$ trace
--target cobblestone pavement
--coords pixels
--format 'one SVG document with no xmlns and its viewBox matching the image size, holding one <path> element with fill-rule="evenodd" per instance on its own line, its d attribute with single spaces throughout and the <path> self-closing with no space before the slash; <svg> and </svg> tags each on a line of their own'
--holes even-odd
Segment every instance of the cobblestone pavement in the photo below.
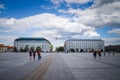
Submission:
<svg viewBox="0 0 120 80">
<path fill-rule="evenodd" d="M 115 56 L 106 54 L 106 56 L 103 56 L 102 54 L 101 58 L 97 56 L 97 57 L 98 58 L 94 59 L 92 54 L 90 53 L 67 53 L 69 54 L 63 53 L 42 53 L 42 57 L 41 60 L 29 60 L 29 57 L 27 53 L 0 53 L 0 80 L 120 80 L 120 54 L 115 54 Z M 37 56 L 36 57 L 37 59 Z"/>
</svg>

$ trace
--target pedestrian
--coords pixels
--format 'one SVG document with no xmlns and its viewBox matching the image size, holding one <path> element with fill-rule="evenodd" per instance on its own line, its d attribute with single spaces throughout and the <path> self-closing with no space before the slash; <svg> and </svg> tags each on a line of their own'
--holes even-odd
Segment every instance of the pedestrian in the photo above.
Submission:
<svg viewBox="0 0 120 80">
<path fill-rule="evenodd" d="M 67 49 L 67 53 L 68 55 L 68 51 Z"/>
<path fill-rule="evenodd" d="M 35 60 L 36 51 L 33 51 L 33 59 Z"/>
<path fill-rule="evenodd" d="M 32 51 L 30 49 L 29 53 L 30 61 L 32 57 Z"/>
<path fill-rule="evenodd" d="M 101 51 L 98 52 L 99 58 L 101 58 Z"/>
<path fill-rule="evenodd" d="M 104 57 L 106 53 L 104 51 Z"/>
<path fill-rule="evenodd" d="M 95 60 L 96 58 L 96 51 L 94 51 L 93 56 Z"/>
<path fill-rule="evenodd" d="M 115 52 L 113 52 L 113 57 L 115 54 Z"/>
<path fill-rule="evenodd" d="M 40 50 L 37 50 L 38 58 L 39 61 L 41 58 Z"/>
</svg>

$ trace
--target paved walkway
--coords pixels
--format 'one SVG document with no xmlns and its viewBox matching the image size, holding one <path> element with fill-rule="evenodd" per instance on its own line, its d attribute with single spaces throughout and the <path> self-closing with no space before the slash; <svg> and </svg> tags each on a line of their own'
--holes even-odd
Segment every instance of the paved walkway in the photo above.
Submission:
<svg viewBox="0 0 120 80">
<path fill-rule="evenodd" d="M 43 76 L 42 80 L 76 80 L 74 76 L 65 62 L 61 55 L 65 56 L 64 55 L 64 53 L 62 54 L 57 54 L 56 53 L 55 58 L 51 65 L 47 71 L 45 75 L 46 76 Z"/>
<path fill-rule="evenodd" d="M 63 57 L 65 62 L 66 62 L 67 66 L 69 66 L 70 70 L 77 80 L 120 80 L 120 55 L 112 56 L 104 56 L 106 57 L 102 56 L 101 58 L 98 57 L 95 59 L 94 60 L 92 54 L 67 54 L 69 55 L 65 54 L 60 55 Z"/>
<path fill-rule="evenodd" d="M 43 64 L 45 60 L 48 55 L 51 55 L 49 54 L 42 54 L 42 58 L 41 60 L 37 60 L 37 58 L 34 62 L 34 60 L 29 60 L 29 56 L 28 55 L 30 54 L 24 53 L 0 53 L 0 80 L 21 80 L 23 77 L 32 72 L 34 72 L 34 71 L 42 62 Z"/>
<path fill-rule="evenodd" d="M 45 54 L 47 53 L 42 54 L 42 59 L 40 60 L 35 59 L 37 60 L 31 60 L 30 62 L 28 54 L 21 53 L 19 54 L 15 53 L 17 54 L 12 53 L 10 54 L 4 53 L 6 54 L 0 54 L 0 80 L 120 80 L 120 54 L 116 54 L 115 56 L 110 55 L 102 56 L 101 58 L 97 57 L 95 60 L 92 55 L 93 54 L 87 53 L 72 53 L 68 54 L 64 53 L 51 53 Z"/>
</svg>

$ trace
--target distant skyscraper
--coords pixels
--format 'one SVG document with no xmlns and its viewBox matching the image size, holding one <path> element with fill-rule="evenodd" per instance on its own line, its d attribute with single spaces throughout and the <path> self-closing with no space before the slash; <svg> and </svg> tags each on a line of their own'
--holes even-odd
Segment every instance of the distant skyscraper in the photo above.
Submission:
<svg viewBox="0 0 120 80">
<path fill-rule="evenodd" d="M 104 41 L 100 39 L 72 39 L 65 41 L 64 46 L 64 48 L 65 52 L 87 52 L 91 51 L 100 50 L 104 51 Z"/>
<path fill-rule="evenodd" d="M 29 51 L 31 47 L 34 48 L 35 51 L 37 47 L 40 47 L 42 52 L 50 52 L 52 49 L 52 45 L 51 44 L 47 39 L 43 38 L 17 38 L 16 40 L 15 38 L 14 44 L 15 48 L 19 51 L 21 50 L 19 49 L 23 49 L 27 48 Z"/>
</svg>

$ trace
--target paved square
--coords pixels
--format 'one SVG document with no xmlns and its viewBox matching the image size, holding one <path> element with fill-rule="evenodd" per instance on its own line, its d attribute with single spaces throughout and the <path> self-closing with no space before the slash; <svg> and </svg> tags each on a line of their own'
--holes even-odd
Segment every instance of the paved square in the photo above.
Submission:
<svg viewBox="0 0 120 80">
<path fill-rule="evenodd" d="M 29 58 L 28 53 L 0 53 L 0 80 L 38 80 L 120 80 L 120 54 L 115 54 L 115 56 L 106 54 L 104 57 L 103 53 L 100 59 L 97 55 L 97 57 L 98 58 L 94 59 L 92 53 L 67 53 L 69 54 L 63 53 L 42 53 L 42 57 L 41 60 L 37 60 L 37 54 L 36 56 L 36 60 L 29 60 Z"/>
</svg>

